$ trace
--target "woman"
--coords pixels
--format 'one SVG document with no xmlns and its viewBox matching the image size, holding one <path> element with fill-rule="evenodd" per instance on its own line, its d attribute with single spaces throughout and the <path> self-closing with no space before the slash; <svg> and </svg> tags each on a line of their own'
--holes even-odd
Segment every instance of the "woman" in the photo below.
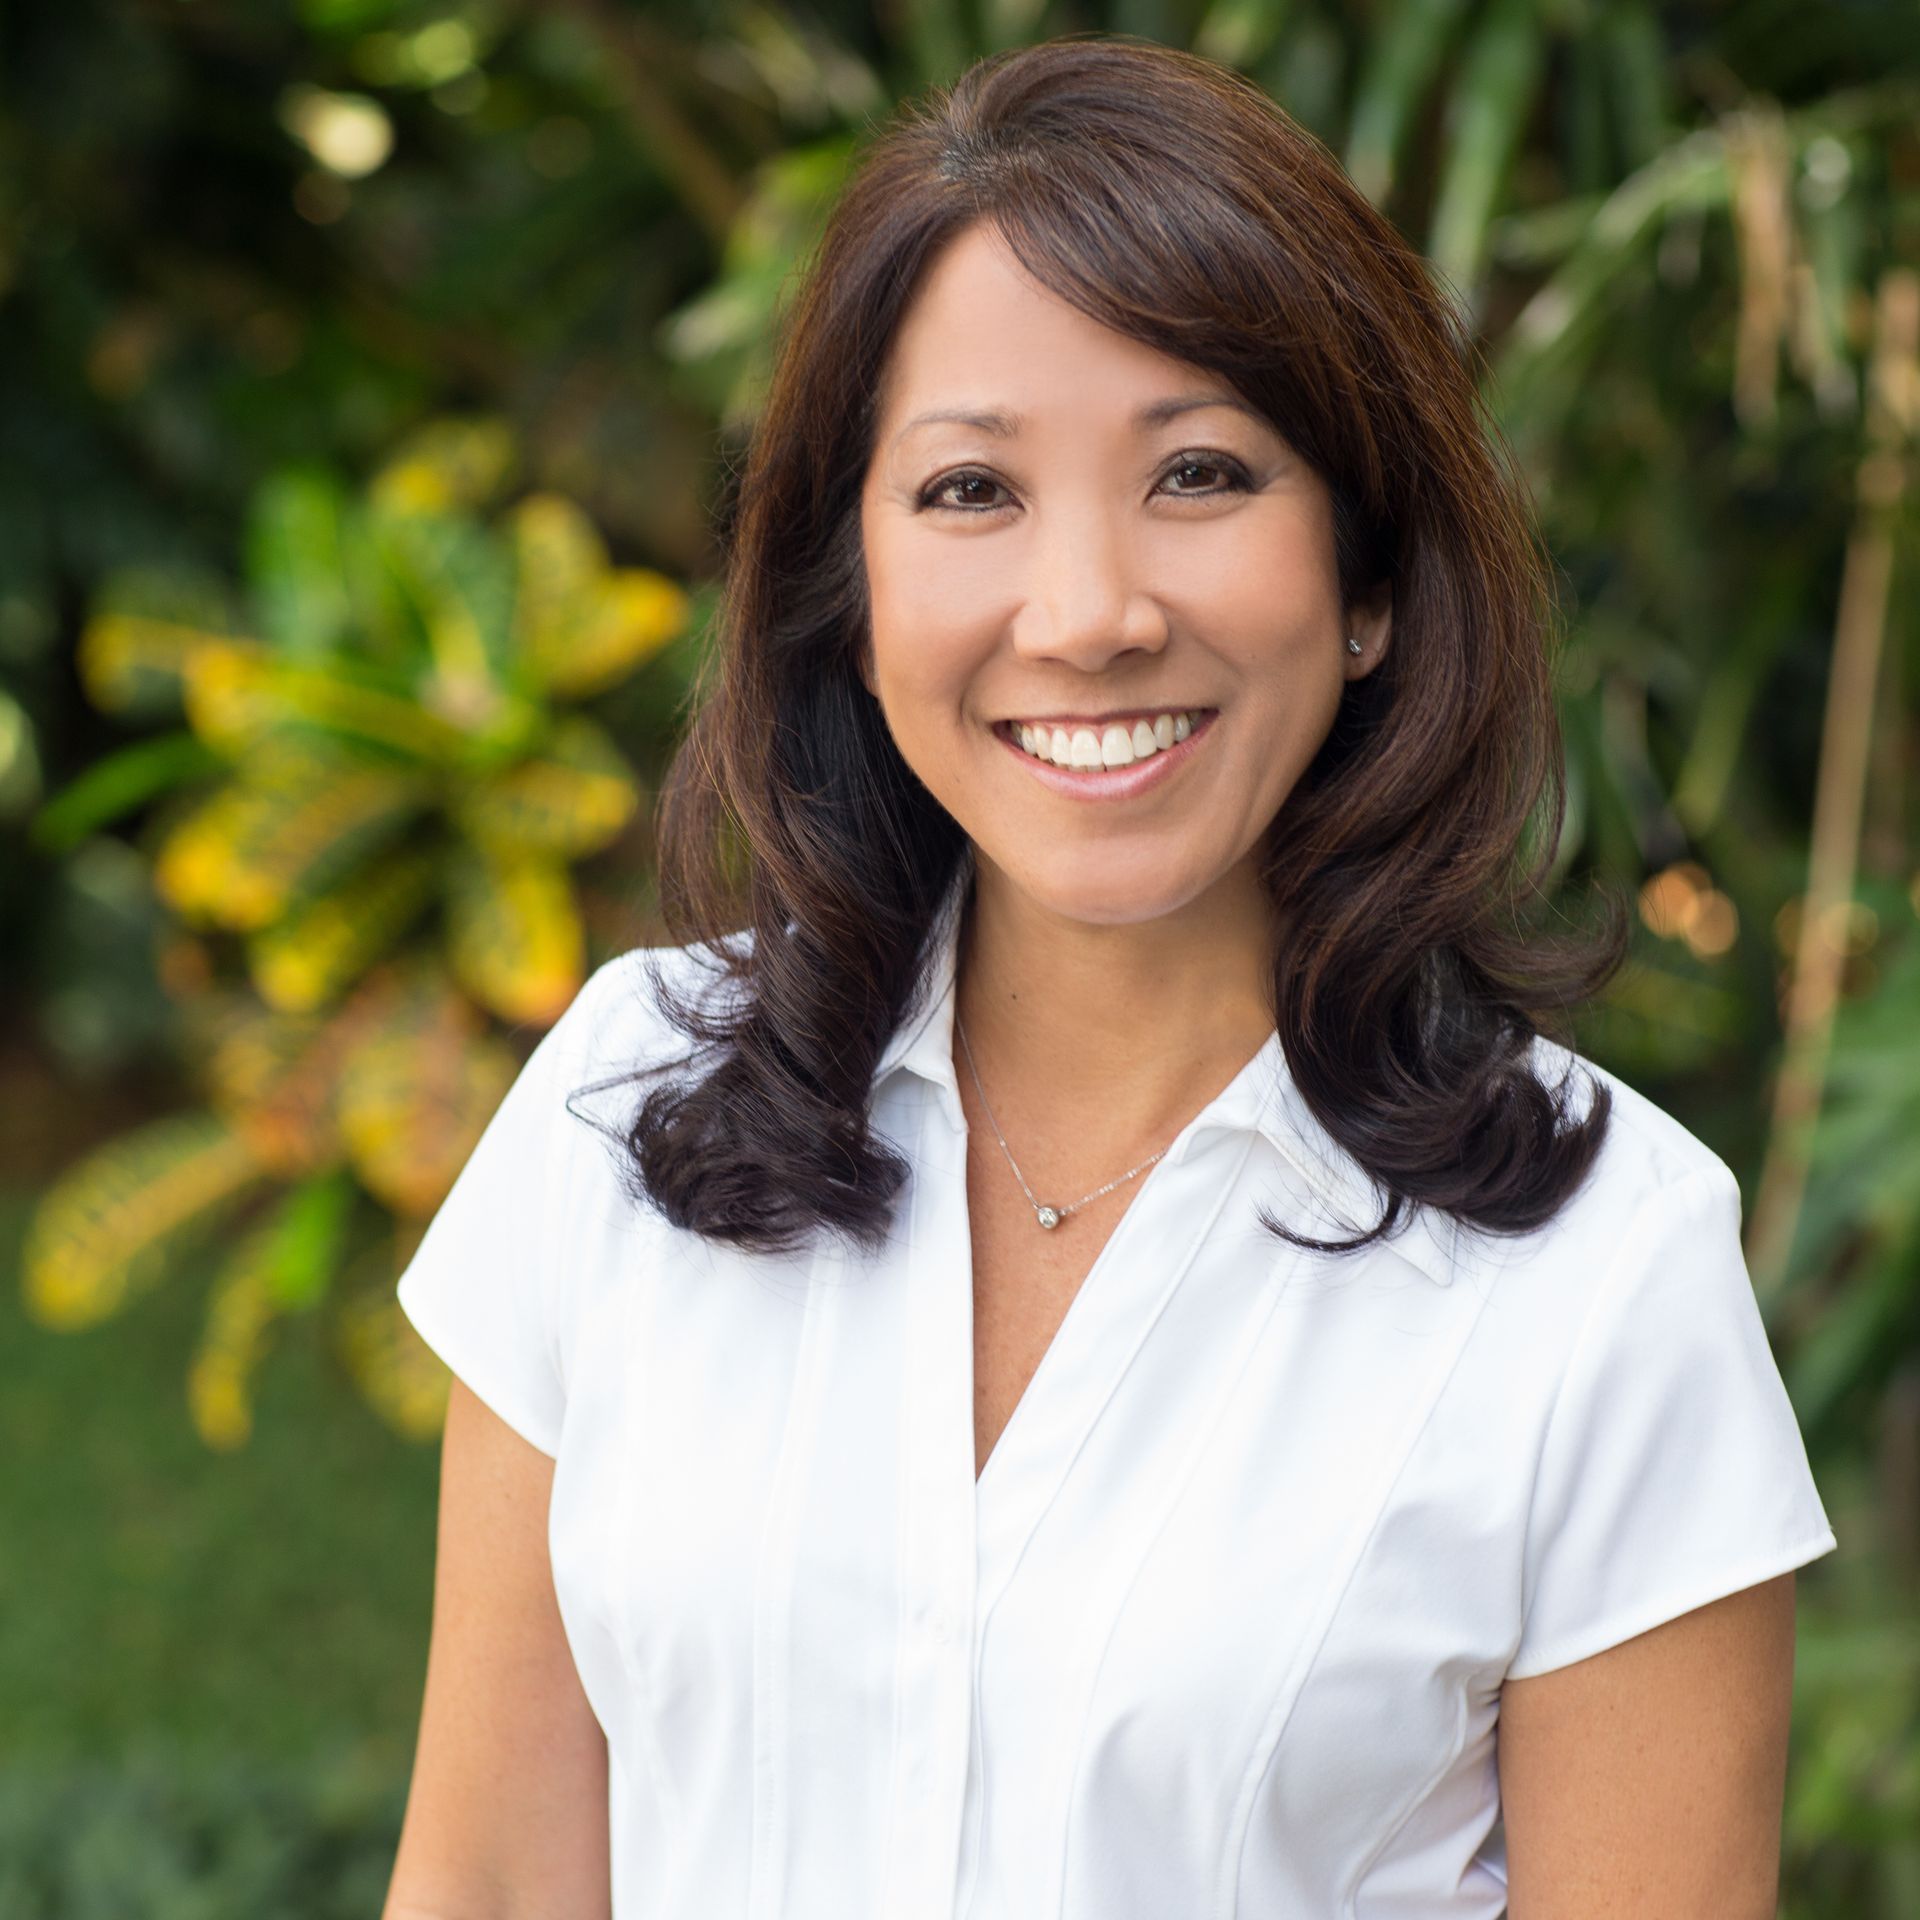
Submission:
<svg viewBox="0 0 1920 1920">
<path fill-rule="evenodd" d="M 389 1910 L 805 1920 L 935 1916 L 1699 1916 L 1772 1915 L 1792 1664 L 1792 1571 L 1835 1545 L 1741 1263 L 1733 1176 L 1679 1124 L 1539 1031 L 1614 965 L 1620 939 L 1553 945 L 1520 918 L 1559 822 L 1545 574 L 1516 484 L 1477 423 L 1469 358 L 1422 266 L 1320 148 L 1245 80 L 1197 58 L 1132 41 L 1070 37 L 982 63 L 878 139 L 841 202 L 789 314 L 732 529 L 719 669 L 663 803 L 663 894 L 679 944 L 609 961 L 535 1053 L 423 1241 L 399 1298 L 457 1376 L 447 1425 L 437 1597 L 420 1748 Z M 608 1150 L 566 1119 L 568 1096 L 633 1083 Z"/>
</svg>

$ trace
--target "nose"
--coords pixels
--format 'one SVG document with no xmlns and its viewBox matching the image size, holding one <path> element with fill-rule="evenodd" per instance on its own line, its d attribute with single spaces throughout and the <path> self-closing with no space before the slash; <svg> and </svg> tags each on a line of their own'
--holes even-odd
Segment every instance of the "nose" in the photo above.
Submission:
<svg viewBox="0 0 1920 1920">
<path fill-rule="evenodd" d="M 1059 517 L 1050 528 L 1036 530 L 1029 590 L 1013 629 L 1015 650 L 1025 660 L 1063 664 L 1095 674 L 1129 652 L 1156 653 L 1167 645 L 1167 624 L 1162 610 L 1135 579 L 1124 531 L 1098 511 Z"/>
</svg>

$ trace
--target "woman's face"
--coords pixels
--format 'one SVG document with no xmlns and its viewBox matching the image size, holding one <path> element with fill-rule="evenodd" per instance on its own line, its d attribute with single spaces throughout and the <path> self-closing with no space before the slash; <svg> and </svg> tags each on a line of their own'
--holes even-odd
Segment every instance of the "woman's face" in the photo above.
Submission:
<svg viewBox="0 0 1920 1920">
<path fill-rule="evenodd" d="M 1386 601 L 1341 615 L 1329 493 L 1318 475 L 1219 378 L 1103 327 L 1029 278 L 989 226 L 968 228 L 932 264 L 894 339 L 860 511 L 873 627 L 862 672 L 908 765 L 989 861 L 1038 903 L 1070 919 L 1121 924 L 1167 915 L 1243 866 L 1328 733 L 1345 683 L 1378 665 L 1388 638 Z M 1200 713 L 1198 725 L 1168 754 L 1097 774 L 1044 763 L 1018 744 L 1019 722 L 1039 724 L 1049 742 L 1099 741 L 1103 768 L 1146 740 L 1158 717 Z M 923 414 L 955 411 L 988 419 L 925 421 Z"/>
</svg>

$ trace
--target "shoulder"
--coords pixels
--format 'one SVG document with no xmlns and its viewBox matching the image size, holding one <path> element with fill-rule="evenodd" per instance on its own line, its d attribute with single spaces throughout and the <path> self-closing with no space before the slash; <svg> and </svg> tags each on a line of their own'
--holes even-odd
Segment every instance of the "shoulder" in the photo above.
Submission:
<svg viewBox="0 0 1920 1920">
<path fill-rule="evenodd" d="M 1583 1115 L 1602 1092 L 1609 1102 L 1606 1129 L 1587 1176 L 1550 1221 L 1522 1235 L 1500 1235 L 1463 1228 L 1453 1238 L 1456 1271 L 1511 1302 L 1526 1300 L 1523 1321 L 1545 1316 L 1569 1329 L 1583 1322 L 1607 1284 L 1627 1265 L 1659 1258 L 1670 1260 L 1698 1251 L 1737 1258 L 1742 1201 L 1737 1179 L 1723 1158 L 1676 1118 L 1616 1074 L 1573 1050 L 1541 1037 L 1533 1045 L 1535 1075 L 1548 1089 L 1561 1088 L 1567 1112 Z"/>
<path fill-rule="evenodd" d="M 1738 1195 L 1737 1181 L 1725 1160 L 1687 1127 L 1628 1082 L 1583 1055 L 1542 1037 L 1533 1042 L 1535 1076 L 1547 1087 L 1565 1086 L 1569 1111 L 1584 1112 L 1598 1092 L 1605 1091 L 1609 1104 L 1608 1124 L 1593 1167 L 1564 1210 L 1541 1231 L 1550 1237 L 1565 1217 L 1569 1224 L 1583 1219 L 1610 1218 L 1618 1222 L 1666 1189 L 1705 1186 Z"/>
</svg>

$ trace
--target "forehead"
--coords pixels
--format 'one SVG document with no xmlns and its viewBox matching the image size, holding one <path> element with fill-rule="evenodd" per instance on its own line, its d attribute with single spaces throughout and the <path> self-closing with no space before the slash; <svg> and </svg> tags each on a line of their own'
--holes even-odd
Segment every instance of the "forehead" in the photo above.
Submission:
<svg viewBox="0 0 1920 1920">
<path fill-rule="evenodd" d="M 1094 409 L 1129 412 L 1176 397 L 1238 401 L 1228 381 L 1109 328 L 1045 288 L 1021 264 L 996 230 L 978 224 L 952 240 L 927 268 L 896 329 L 883 373 L 881 419 L 884 434 L 895 438 L 925 414 L 939 414 L 996 432 L 1011 432 L 1053 414 Z"/>
</svg>

